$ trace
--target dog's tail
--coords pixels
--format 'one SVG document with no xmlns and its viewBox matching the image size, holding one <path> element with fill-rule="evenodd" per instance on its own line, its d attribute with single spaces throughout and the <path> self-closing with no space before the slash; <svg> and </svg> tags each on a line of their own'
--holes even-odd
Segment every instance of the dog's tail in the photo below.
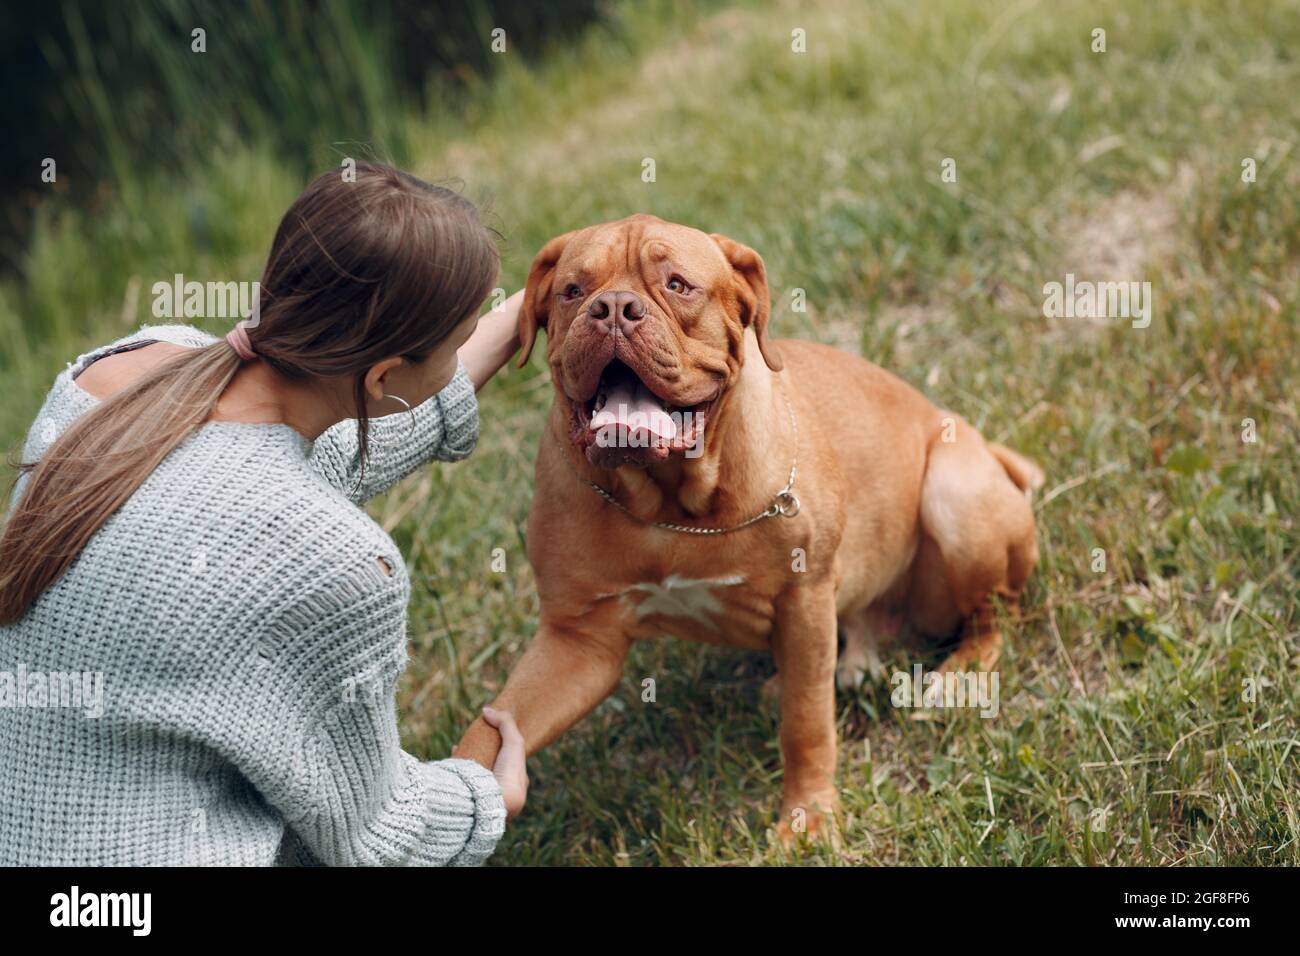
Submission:
<svg viewBox="0 0 1300 956">
<path fill-rule="evenodd" d="M 1000 463 L 1013 483 L 1023 492 L 1028 494 L 1042 486 L 1045 480 L 1045 475 L 1041 468 L 1029 459 L 1006 447 L 989 441 L 988 446 L 995 457 Z"/>
</svg>

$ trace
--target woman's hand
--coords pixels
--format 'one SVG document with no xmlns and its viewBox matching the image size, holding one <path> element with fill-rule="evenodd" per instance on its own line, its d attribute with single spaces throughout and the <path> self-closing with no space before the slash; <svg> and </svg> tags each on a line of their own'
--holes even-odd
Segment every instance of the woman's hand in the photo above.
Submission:
<svg viewBox="0 0 1300 956">
<path fill-rule="evenodd" d="M 485 706 L 482 711 L 484 720 L 501 734 L 502 744 L 493 768 L 494 775 L 501 786 L 508 817 L 515 817 L 523 808 L 526 801 L 528 781 L 525 763 L 526 755 L 525 742 L 511 714 Z"/>
<path fill-rule="evenodd" d="M 502 367 L 519 348 L 518 327 L 518 313 L 525 291 L 521 289 L 503 302 L 501 306 L 486 313 L 480 317 L 475 331 L 458 351 L 458 355 L 477 391 Z"/>
</svg>

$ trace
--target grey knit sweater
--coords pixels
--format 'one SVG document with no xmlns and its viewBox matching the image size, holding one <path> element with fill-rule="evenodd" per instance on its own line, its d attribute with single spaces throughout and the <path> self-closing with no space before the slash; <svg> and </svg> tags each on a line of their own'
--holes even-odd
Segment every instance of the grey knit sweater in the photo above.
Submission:
<svg viewBox="0 0 1300 956">
<path fill-rule="evenodd" d="M 313 443 L 288 426 L 209 422 L 178 447 L 100 529 L 65 574 L 13 625 L 0 628 L 0 865 L 301 864 L 478 865 L 493 851 L 506 823 L 501 789 L 491 773 L 467 759 L 422 762 L 400 749 L 395 710 L 395 683 L 406 662 L 407 569 L 392 539 L 357 506 L 433 458 L 451 462 L 469 455 L 478 437 L 475 389 L 462 366 L 445 390 L 415 409 L 415 435 L 406 413 L 377 419 L 364 481 L 357 489 L 355 422 L 342 422 Z M 72 380 L 72 365 L 57 378 L 25 444 L 24 461 L 34 461 L 95 399 Z M 114 345 L 145 337 L 198 347 L 215 339 L 190 327 L 148 327 Z"/>
</svg>

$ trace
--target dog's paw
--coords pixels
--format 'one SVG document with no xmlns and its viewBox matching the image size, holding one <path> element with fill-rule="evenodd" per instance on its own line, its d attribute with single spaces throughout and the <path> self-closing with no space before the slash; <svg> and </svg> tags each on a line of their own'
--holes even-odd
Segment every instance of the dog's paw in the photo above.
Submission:
<svg viewBox="0 0 1300 956">
<path fill-rule="evenodd" d="M 839 808 L 837 795 L 832 794 L 802 802 L 786 803 L 775 829 L 775 837 L 785 849 L 793 849 L 802 844 L 817 842 L 825 843 L 838 850 L 840 844 L 840 837 L 838 819 Z"/>
<path fill-rule="evenodd" d="M 961 672 L 973 669 L 980 671 L 989 672 L 995 669 L 1001 656 L 1003 642 L 1001 632 L 994 632 L 974 638 L 964 639 L 942 662 L 937 669 L 940 673 Z"/>
<path fill-rule="evenodd" d="M 838 691 L 850 693 L 857 692 L 869 681 L 883 681 L 886 676 L 884 664 L 875 653 L 850 654 L 846 653 L 840 657 L 836 667 L 836 684 Z"/>
<path fill-rule="evenodd" d="M 851 693 L 855 692 L 862 687 L 868 675 L 868 671 L 864 662 L 852 661 L 845 657 L 840 659 L 836 667 L 836 688 L 842 692 Z"/>
<path fill-rule="evenodd" d="M 869 679 L 880 679 L 886 671 L 880 656 L 875 637 L 861 629 L 843 631 L 845 639 L 838 657 L 836 668 L 836 686 L 839 691 L 849 693 L 857 692 Z"/>
</svg>

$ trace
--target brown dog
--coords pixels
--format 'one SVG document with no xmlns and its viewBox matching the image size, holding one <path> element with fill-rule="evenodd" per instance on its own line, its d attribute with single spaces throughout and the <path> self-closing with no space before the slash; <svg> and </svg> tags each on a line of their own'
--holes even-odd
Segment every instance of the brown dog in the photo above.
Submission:
<svg viewBox="0 0 1300 956">
<path fill-rule="evenodd" d="M 1038 467 L 1008 449 L 987 442 L 958 415 L 938 409 L 909 385 L 862 359 L 815 343 L 768 339 L 769 295 L 762 258 L 745 245 L 645 214 L 561 235 L 547 243 L 532 264 L 520 317 L 523 365 L 540 326 L 547 330 L 547 357 L 557 396 L 540 446 L 527 540 L 541 603 L 541 625 L 493 706 L 514 712 L 531 754 L 552 741 L 616 688 L 631 641 L 665 635 L 773 652 L 780 680 L 784 796 L 779 830 L 828 830 L 826 815 L 835 811 L 837 631 L 846 637 L 840 683 L 859 680 L 874 641 L 907 631 L 930 639 L 960 638 L 946 665 L 994 665 L 1002 643 L 990 601 L 994 594 L 1015 601 L 1036 559 L 1035 525 L 1025 492 L 1043 481 Z M 499 747 L 497 732 L 480 719 L 468 729 L 456 752 L 491 766 Z M 689 533 L 681 529 L 729 529 L 722 533 Z"/>
</svg>

